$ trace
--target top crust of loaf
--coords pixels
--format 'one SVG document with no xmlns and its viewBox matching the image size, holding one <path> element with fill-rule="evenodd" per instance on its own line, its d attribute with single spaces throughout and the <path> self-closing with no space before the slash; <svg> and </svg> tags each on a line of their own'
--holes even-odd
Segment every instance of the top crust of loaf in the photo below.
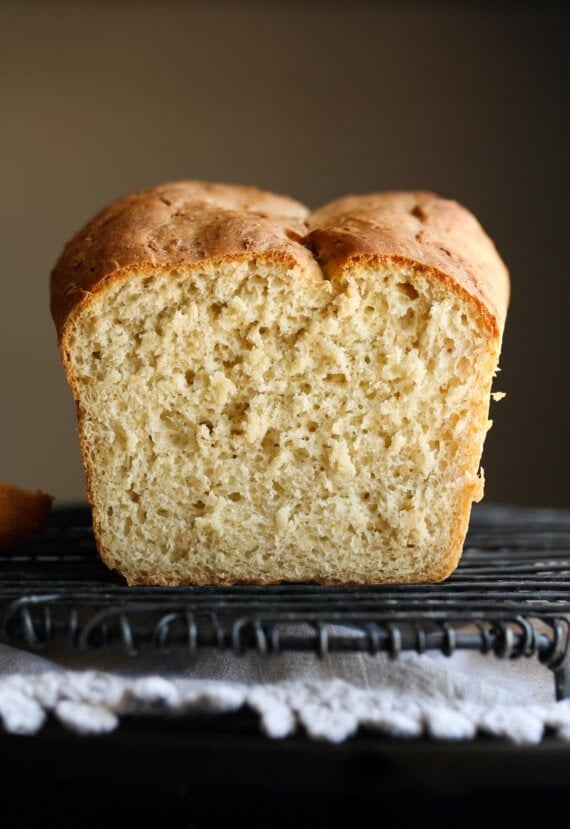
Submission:
<svg viewBox="0 0 570 829">
<path fill-rule="evenodd" d="M 415 270 L 424 270 L 448 283 L 451 288 L 468 296 L 477 304 L 490 330 L 496 335 L 502 334 L 509 300 L 509 280 L 508 273 L 493 244 L 473 215 L 457 202 L 440 198 L 429 192 L 395 192 L 343 197 L 313 212 L 309 218 L 310 232 L 306 240 L 316 251 L 319 261 L 342 265 L 349 261 L 365 259 L 406 261 L 413 263 Z"/>
<path fill-rule="evenodd" d="M 331 273 L 351 260 L 371 259 L 407 262 L 447 284 L 450 290 L 466 295 L 477 307 L 491 337 L 501 339 L 509 297 L 509 275 L 493 244 L 471 213 L 455 202 L 424 192 L 398 192 L 344 197 L 311 213 L 301 204 L 289 198 L 244 186 L 206 183 L 190 180 L 157 186 L 126 197 L 105 208 L 68 243 L 54 269 L 51 284 L 51 308 L 63 352 L 66 328 L 72 317 L 99 292 L 130 273 L 155 272 L 229 258 L 252 258 L 258 256 L 304 265 L 308 275 L 314 272 L 317 261 Z"/>
<path fill-rule="evenodd" d="M 264 253 L 272 258 L 298 262 L 301 257 L 308 265 L 313 264 L 310 252 L 297 242 L 307 231 L 308 210 L 301 204 L 284 196 L 275 195 L 250 187 L 187 181 L 181 181 L 152 188 L 126 197 L 110 205 L 93 218 L 67 245 L 52 274 L 51 293 L 51 309 L 60 338 L 69 315 L 106 285 L 131 272 L 167 270 L 224 258 L 242 258 Z"/>
</svg>

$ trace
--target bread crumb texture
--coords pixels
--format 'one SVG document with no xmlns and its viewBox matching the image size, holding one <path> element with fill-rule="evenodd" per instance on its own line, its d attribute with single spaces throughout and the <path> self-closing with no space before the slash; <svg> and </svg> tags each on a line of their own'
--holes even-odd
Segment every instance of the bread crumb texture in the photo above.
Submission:
<svg viewBox="0 0 570 829">
<path fill-rule="evenodd" d="M 347 583 L 430 581 L 443 579 L 457 564 L 472 502 L 483 494 L 478 469 L 486 431 L 491 385 L 499 354 L 500 337 L 492 336 L 476 302 L 409 260 L 361 258 L 322 261 L 295 242 L 305 256 L 282 258 L 258 254 L 210 259 L 170 268 L 144 268 L 109 282 L 71 316 L 63 337 L 68 372 L 78 403 L 80 431 L 99 546 L 106 562 L 134 583 L 180 584 L 302 582 Z"/>
</svg>

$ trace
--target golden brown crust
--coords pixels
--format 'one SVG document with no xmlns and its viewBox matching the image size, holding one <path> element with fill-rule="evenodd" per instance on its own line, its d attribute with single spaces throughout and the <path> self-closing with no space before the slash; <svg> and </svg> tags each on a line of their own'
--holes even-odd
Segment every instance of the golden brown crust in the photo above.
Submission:
<svg viewBox="0 0 570 829">
<path fill-rule="evenodd" d="M 5 547 L 18 542 L 40 531 L 44 527 L 53 501 L 52 497 L 40 491 L 29 491 L 5 483 L 0 481 L 0 547 Z"/>
<path fill-rule="evenodd" d="M 455 202 L 424 192 L 397 192 L 344 197 L 309 214 L 306 207 L 291 199 L 244 186 L 182 181 L 155 187 L 121 199 L 103 210 L 68 243 L 51 276 L 51 308 L 60 339 L 69 316 L 116 280 L 135 272 L 166 270 L 212 260 L 260 255 L 309 263 L 308 246 L 322 265 L 337 266 L 363 259 L 406 261 L 447 283 L 451 289 L 469 296 L 481 310 L 490 330 L 496 335 L 502 334 L 509 297 L 508 273 L 493 244 L 471 213 Z"/>
<path fill-rule="evenodd" d="M 309 219 L 310 233 L 306 239 L 323 265 L 342 266 L 352 261 L 366 259 L 408 262 L 418 271 L 424 271 L 447 283 L 451 289 L 464 294 L 472 300 L 482 312 L 490 330 L 496 335 L 502 334 L 509 300 L 509 282 L 508 273 L 493 244 L 472 214 L 456 202 L 440 198 L 431 193 L 394 191 L 386 193 L 344 197 L 313 212 Z"/>
<path fill-rule="evenodd" d="M 71 313 L 114 280 L 133 272 L 168 270 L 227 257 L 241 257 L 263 253 L 286 259 L 310 258 L 308 252 L 296 241 L 306 230 L 307 209 L 294 200 L 264 192 L 251 187 L 184 181 L 155 187 L 121 199 L 100 212 L 68 243 L 52 274 L 51 287 L 51 309 L 60 338 Z"/>
</svg>

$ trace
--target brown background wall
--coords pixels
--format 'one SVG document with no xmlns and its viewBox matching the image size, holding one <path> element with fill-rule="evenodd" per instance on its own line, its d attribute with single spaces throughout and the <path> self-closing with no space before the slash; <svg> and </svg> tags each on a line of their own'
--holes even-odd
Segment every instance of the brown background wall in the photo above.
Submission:
<svg viewBox="0 0 570 829">
<path fill-rule="evenodd" d="M 496 10 L 490 5 L 429 3 L 141 2 L 5 2 L 0 7 L 0 160 L 2 263 L 0 302 L 0 478 L 26 486 L 39 486 L 64 499 L 84 498 L 84 484 L 74 430 L 74 408 L 60 366 L 48 307 L 47 276 L 64 242 L 96 209 L 125 192 L 179 176 L 250 183 L 288 193 L 314 206 L 343 193 L 393 188 L 427 188 L 462 201 L 479 216 L 512 270 L 513 296 L 498 387 L 508 391 L 507 400 L 493 407 L 495 422 L 486 447 L 487 496 L 497 501 L 570 506 L 568 351 L 568 150 L 570 143 L 568 99 L 567 14 L 542 4 Z"/>
</svg>

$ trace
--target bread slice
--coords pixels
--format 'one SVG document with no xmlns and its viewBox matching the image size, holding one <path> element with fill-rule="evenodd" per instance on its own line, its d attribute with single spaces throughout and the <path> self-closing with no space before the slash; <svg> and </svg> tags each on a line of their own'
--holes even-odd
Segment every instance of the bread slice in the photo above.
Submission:
<svg viewBox="0 0 570 829">
<path fill-rule="evenodd" d="M 211 584 L 296 582 L 363 583 L 439 581 L 457 566 L 473 500 L 481 498 L 484 484 L 478 470 L 486 430 L 491 386 L 498 360 L 509 291 L 508 274 L 493 245 L 472 215 L 459 205 L 427 193 L 400 192 L 343 198 L 312 213 L 293 200 L 249 188 L 187 181 L 157 187 L 123 199 L 100 213 L 68 244 L 52 275 L 52 304 L 64 365 L 77 403 L 79 431 L 98 546 L 103 560 L 133 584 Z"/>
<path fill-rule="evenodd" d="M 21 541 L 41 531 L 46 523 L 52 504 L 53 498 L 39 490 L 35 491 L 26 490 L 0 481 L 0 548 L 4 548 Z"/>
</svg>

